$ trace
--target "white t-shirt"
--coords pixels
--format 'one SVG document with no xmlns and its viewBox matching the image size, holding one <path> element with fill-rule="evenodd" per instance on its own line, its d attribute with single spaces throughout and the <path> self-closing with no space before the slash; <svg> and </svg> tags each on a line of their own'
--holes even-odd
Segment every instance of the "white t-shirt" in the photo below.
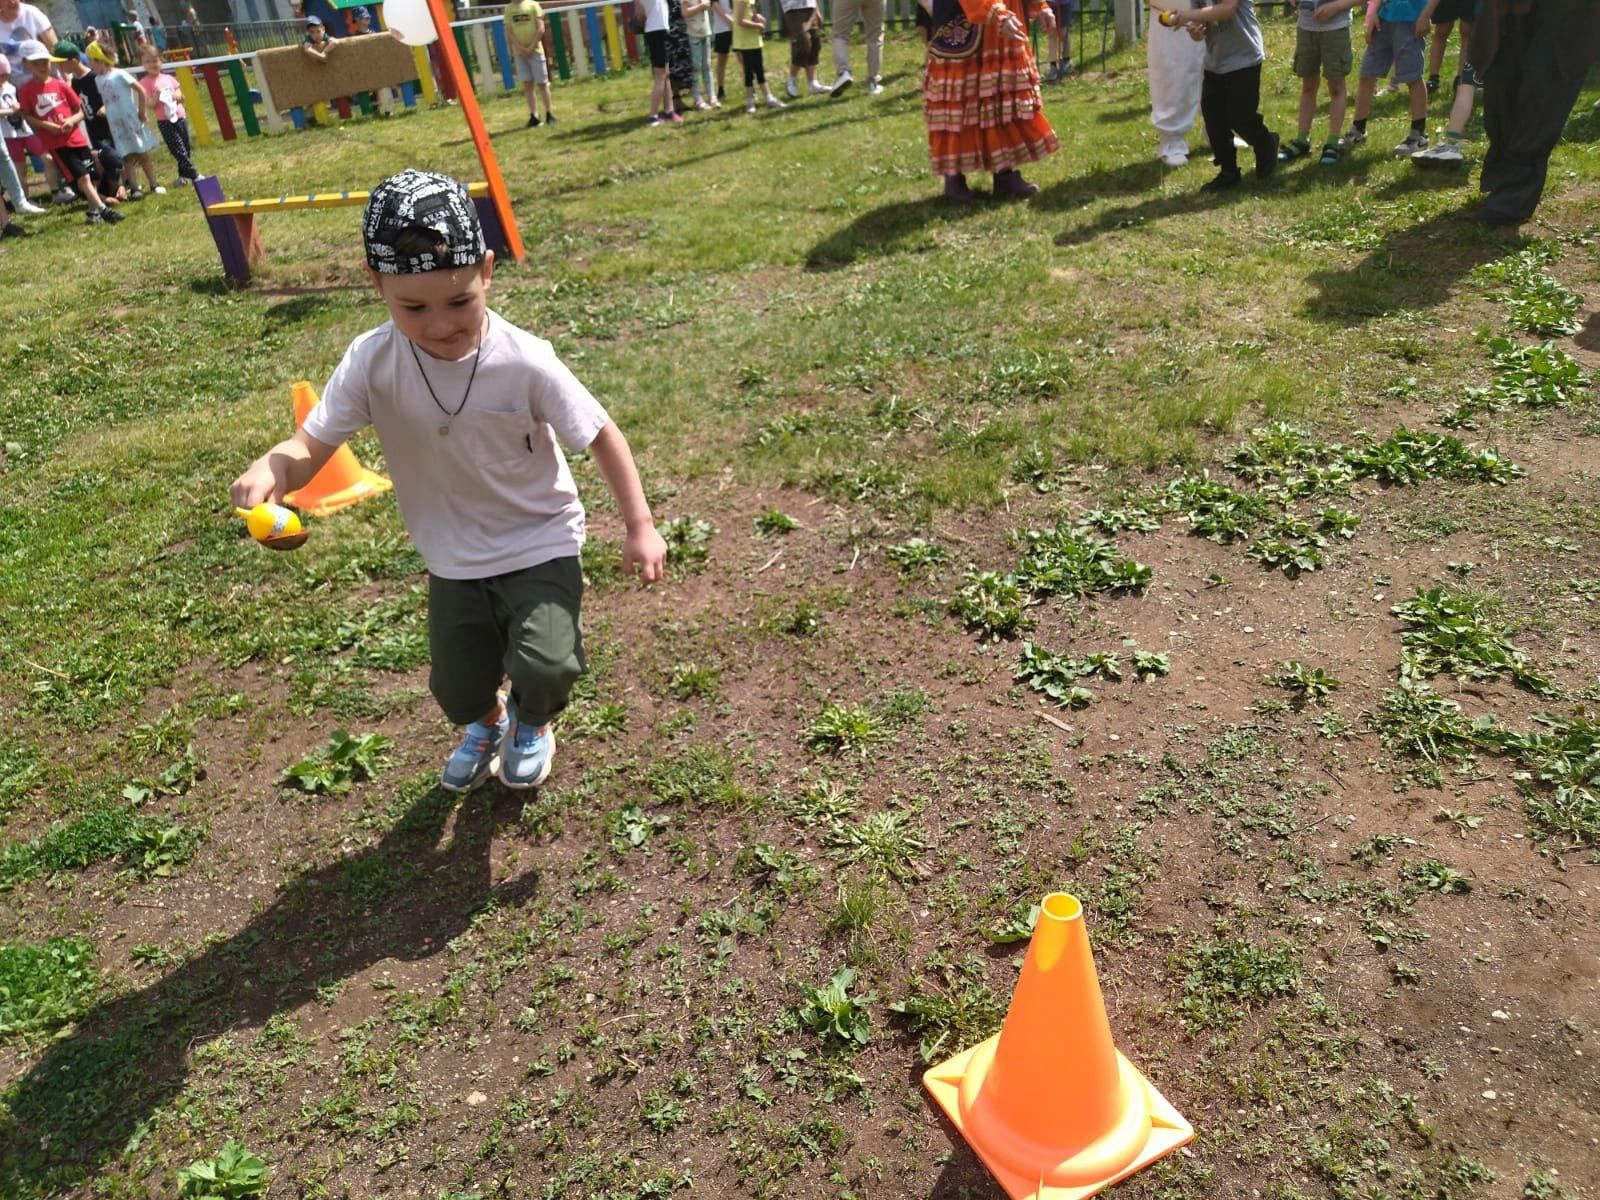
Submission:
<svg viewBox="0 0 1600 1200">
<path fill-rule="evenodd" d="M 18 15 L 10 22 L 0 18 L 0 52 L 4 52 L 11 63 L 14 80 L 27 79 L 28 75 L 20 57 L 20 49 L 23 42 L 31 40 L 42 40 L 41 35 L 52 28 L 51 20 L 38 7 L 24 2 L 19 7 Z"/>
<path fill-rule="evenodd" d="M 31 128 L 25 120 L 21 120 L 20 110 L 16 115 L 20 122 L 20 126 L 14 126 L 10 118 L 0 117 L 0 140 L 19 139 L 27 137 L 31 134 Z M 17 90 L 8 77 L 0 82 L 0 109 L 12 110 L 19 108 Z"/>
<path fill-rule="evenodd" d="M 336 446 L 369 423 L 376 429 L 405 525 L 431 573 L 445 579 L 481 579 L 580 553 L 585 534 L 585 514 L 561 446 L 576 454 L 587 447 L 611 419 L 604 409 L 555 354 L 551 345 L 490 312 L 476 375 L 460 415 L 449 418 L 466 395 L 475 356 L 447 362 L 417 350 L 391 321 L 354 339 L 303 427 L 316 440 Z"/>
<path fill-rule="evenodd" d="M 799 11 L 817 7 L 817 0 L 780 0 L 780 8 L 782 12 Z"/>
<path fill-rule="evenodd" d="M 669 26 L 669 10 L 667 0 L 643 0 L 646 18 L 645 25 L 645 32 L 666 31 Z"/>
</svg>

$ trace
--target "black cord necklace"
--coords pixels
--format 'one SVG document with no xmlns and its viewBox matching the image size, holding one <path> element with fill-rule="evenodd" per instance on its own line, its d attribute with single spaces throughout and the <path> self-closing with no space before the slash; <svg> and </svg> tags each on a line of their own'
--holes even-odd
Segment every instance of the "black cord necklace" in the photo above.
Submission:
<svg viewBox="0 0 1600 1200">
<path fill-rule="evenodd" d="M 478 367 L 484 338 L 480 336 L 467 386 L 460 403 L 454 411 L 448 410 L 439 400 L 423 368 L 414 343 L 408 341 L 414 360 L 423 379 L 430 397 L 446 419 L 437 429 L 438 435 L 445 436 L 450 432 L 450 422 L 464 410 L 470 394 Z"/>
</svg>

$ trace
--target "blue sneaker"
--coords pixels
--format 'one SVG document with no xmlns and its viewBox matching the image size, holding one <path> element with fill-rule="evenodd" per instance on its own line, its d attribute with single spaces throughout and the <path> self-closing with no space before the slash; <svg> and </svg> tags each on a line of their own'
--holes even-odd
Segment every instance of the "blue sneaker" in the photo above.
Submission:
<svg viewBox="0 0 1600 1200">
<path fill-rule="evenodd" d="M 532 726 L 519 722 L 508 700 L 507 707 L 511 714 L 511 730 L 505 741 L 498 769 L 498 778 L 508 788 L 520 790 L 536 787 L 544 782 L 550 772 L 554 751 L 554 736 L 550 725 Z"/>
<path fill-rule="evenodd" d="M 449 792 L 464 792 L 473 789 L 485 780 L 492 771 L 508 730 L 509 716 L 503 715 L 495 726 L 473 721 L 465 727 L 463 740 L 447 761 L 442 773 L 441 786 Z"/>
</svg>

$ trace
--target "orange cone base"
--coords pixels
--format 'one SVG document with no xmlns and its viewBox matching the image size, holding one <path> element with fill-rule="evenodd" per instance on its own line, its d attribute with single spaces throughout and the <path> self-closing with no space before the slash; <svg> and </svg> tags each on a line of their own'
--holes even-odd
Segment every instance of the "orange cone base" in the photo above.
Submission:
<svg viewBox="0 0 1600 1200">
<path fill-rule="evenodd" d="M 1012 1200 L 1082 1200 L 1139 1171 L 1153 1161 L 1193 1140 L 1194 1129 L 1120 1052 L 1116 1052 L 1124 1099 L 1124 1114 L 1116 1127 L 1088 1146 L 1042 1146 L 1019 1137 L 988 1114 L 982 1087 L 998 1042 L 997 1035 L 925 1072 L 925 1087 Z"/>
<path fill-rule="evenodd" d="M 351 464 L 338 473 L 347 478 L 353 470 L 355 481 L 337 491 L 321 495 L 317 477 L 305 488 L 284 496 L 284 502 L 311 516 L 320 517 L 393 489 L 391 482 L 380 474 L 355 464 L 348 448 L 342 446 L 337 455 L 351 455 Z M 324 471 L 328 471 L 337 465 L 331 461 Z"/>
</svg>

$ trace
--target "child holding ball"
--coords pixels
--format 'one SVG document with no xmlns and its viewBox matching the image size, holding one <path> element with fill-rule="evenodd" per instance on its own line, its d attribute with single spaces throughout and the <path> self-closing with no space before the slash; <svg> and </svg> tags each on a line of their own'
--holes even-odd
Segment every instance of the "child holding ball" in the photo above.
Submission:
<svg viewBox="0 0 1600 1200">
<path fill-rule="evenodd" d="M 661 578 L 667 550 L 647 504 L 628 443 L 605 410 L 545 343 L 486 307 L 493 263 L 466 188 L 449 177 L 408 168 L 372 190 L 364 216 L 364 240 L 369 276 L 391 319 L 354 339 L 301 428 L 253 463 L 231 486 L 232 503 L 243 508 L 274 501 L 309 482 L 347 438 L 370 423 L 380 439 L 402 517 L 429 571 L 430 688 L 443 711 L 465 734 L 443 768 L 441 785 L 452 792 L 473 789 L 496 768 L 501 782 L 514 790 L 538 786 L 549 774 L 554 748 L 551 720 L 562 710 L 585 664 L 579 619 L 585 515 L 563 452 L 590 452 L 626 525 L 622 567 L 650 584 Z M 509 675 L 509 695 L 498 691 Z"/>
</svg>

